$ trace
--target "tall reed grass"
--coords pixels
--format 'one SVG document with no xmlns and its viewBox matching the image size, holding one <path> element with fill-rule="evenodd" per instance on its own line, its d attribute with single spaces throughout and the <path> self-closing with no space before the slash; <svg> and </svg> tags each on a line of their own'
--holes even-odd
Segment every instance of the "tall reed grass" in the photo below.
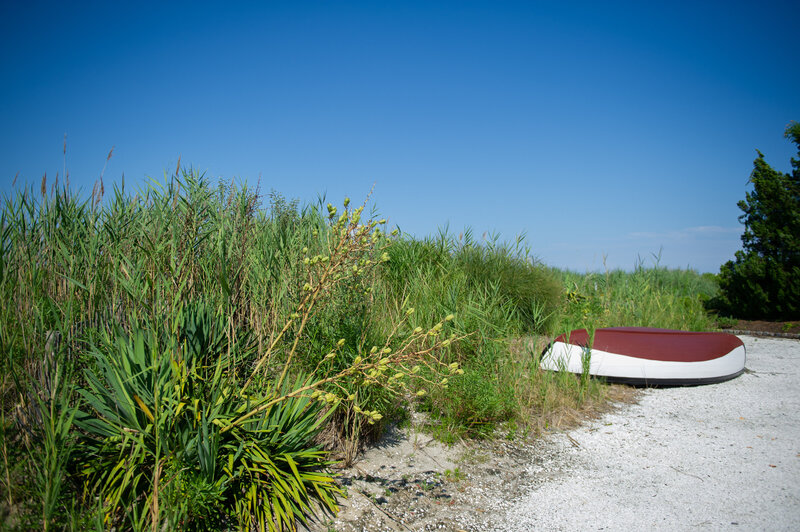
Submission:
<svg viewBox="0 0 800 532">
<path fill-rule="evenodd" d="M 623 326 L 657 327 L 693 331 L 711 330 L 715 328 L 715 318 L 706 311 L 705 304 L 719 292 L 715 278 L 690 270 L 670 269 L 660 266 L 657 257 L 652 266 L 647 267 L 640 261 L 631 273 L 620 270 L 581 274 L 569 271 L 554 271 L 563 284 L 565 291 L 565 306 L 556 326 L 557 330 L 563 332 L 578 328 L 591 328 Z"/>
<path fill-rule="evenodd" d="M 375 296 L 390 239 L 381 222 L 364 214 L 364 206 L 298 206 L 273 193 L 265 210 L 256 191 L 224 183 L 216 188 L 191 171 L 129 194 L 116 187 L 104 202 L 102 185 L 86 200 L 66 189 L 24 189 L 5 199 L 0 226 L 0 292 L 6 303 L 0 311 L 1 368 L 13 376 L 13 386 L 3 386 L 3 420 L 3 457 L 10 447 L 27 449 L 27 458 L 16 465 L 4 459 L 7 509 L 20 528 L 117 527 L 141 530 L 243 527 L 276 530 L 291 529 L 315 514 L 336 511 L 339 491 L 327 469 L 331 462 L 319 439 L 321 430 L 347 412 L 343 438 L 348 441 L 383 423 L 387 405 L 426 386 L 440 386 L 463 371 L 444 354 L 461 339 L 451 326 L 452 318 L 440 319 L 424 329 L 409 326 L 410 309 L 403 305 L 387 305 Z"/>
</svg>

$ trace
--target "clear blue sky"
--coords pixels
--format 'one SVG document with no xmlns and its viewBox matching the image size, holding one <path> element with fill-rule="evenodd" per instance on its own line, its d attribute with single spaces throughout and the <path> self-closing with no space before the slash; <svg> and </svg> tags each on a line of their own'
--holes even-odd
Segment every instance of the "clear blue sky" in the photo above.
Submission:
<svg viewBox="0 0 800 532">
<path fill-rule="evenodd" d="M 737 200 L 743 199 L 757 148 L 776 169 L 787 170 L 795 147 L 781 136 L 788 121 L 800 119 L 800 78 L 796 43 L 798 2 L 257 2 L 250 3 L 160 2 L 25 2 L 9 0 L 0 4 L 0 186 L 8 194 L 13 179 L 38 185 L 45 171 L 50 181 L 63 169 L 62 140 L 67 135 L 67 166 L 72 184 L 90 192 L 113 145 L 115 152 L 105 171 L 106 190 L 124 174 L 127 188 L 174 171 L 178 158 L 211 177 L 237 178 L 306 202 L 325 192 L 330 200 L 364 197 L 375 182 L 374 200 L 381 213 L 406 232 L 422 237 L 449 223 L 451 231 L 498 232 L 507 240 L 524 231 L 535 255 L 548 264 L 580 271 L 601 268 L 604 254 L 609 267 L 633 268 L 638 255 L 648 260 L 661 249 L 663 265 L 715 272 L 740 247 Z"/>
</svg>

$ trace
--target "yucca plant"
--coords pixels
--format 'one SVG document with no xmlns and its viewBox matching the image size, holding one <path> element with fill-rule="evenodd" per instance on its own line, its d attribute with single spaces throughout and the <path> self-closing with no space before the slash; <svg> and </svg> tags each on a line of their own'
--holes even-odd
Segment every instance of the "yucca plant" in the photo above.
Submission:
<svg viewBox="0 0 800 532">
<path fill-rule="evenodd" d="M 261 530 L 294 530 L 296 520 L 308 524 L 307 516 L 315 514 L 319 510 L 333 514 L 339 511 L 335 498 L 341 492 L 330 475 L 323 473 L 319 470 L 333 463 L 326 460 L 327 454 L 314 442 L 326 419 L 334 410 L 330 408 L 324 416 L 321 412 L 322 403 L 305 396 L 288 396 L 291 392 L 309 384 L 307 379 L 298 378 L 295 382 L 288 381 L 278 392 L 287 399 L 271 406 L 256 417 L 250 419 L 225 434 L 227 461 L 225 469 L 231 483 L 231 491 L 236 494 L 234 501 L 239 526 L 246 530 L 254 528 Z"/>
<path fill-rule="evenodd" d="M 87 478 L 87 495 L 100 497 L 104 504 L 107 524 L 125 520 L 131 528 L 143 529 L 148 521 L 157 524 L 160 519 L 161 474 L 165 466 L 181 462 L 188 443 L 196 432 L 190 411 L 182 412 L 188 405 L 197 408 L 199 400 L 181 394 L 180 383 L 184 365 L 174 357 L 177 346 L 152 331 L 138 329 L 128 336 L 121 329 L 103 338 L 103 342 L 93 349 L 95 369 L 86 371 L 86 387 L 80 390 L 87 407 L 76 419 L 77 425 L 84 431 L 82 472 Z"/>
<path fill-rule="evenodd" d="M 318 507 L 335 512 L 335 495 L 338 491 L 331 477 L 318 471 L 328 465 L 324 453 L 313 444 L 325 417 L 320 415 L 321 404 L 306 397 L 290 397 L 275 404 L 224 433 L 221 429 L 265 398 L 238 394 L 235 373 L 230 371 L 233 358 L 246 361 L 250 344 L 244 336 L 234 346 L 226 339 L 226 333 L 207 306 L 198 303 L 183 310 L 176 321 L 174 331 L 159 334 L 151 330 L 137 329 L 129 335 L 118 329 L 94 347 L 95 369 L 86 373 L 87 387 L 79 391 L 88 405 L 76 422 L 85 433 L 82 470 L 87 479 L 87 495 L 99 495 L 105 504 L 106 524 L 119 522 L 136 529 L 157 528 L 203 529 L 227 523 L 272 530 L 293 529 L 297 520 L 303 521 Z M 285 395 L 291 387 L 287 384 L 268 397 Z M 294 382 L 296 389 L 304 382 Z"/>
</svg>

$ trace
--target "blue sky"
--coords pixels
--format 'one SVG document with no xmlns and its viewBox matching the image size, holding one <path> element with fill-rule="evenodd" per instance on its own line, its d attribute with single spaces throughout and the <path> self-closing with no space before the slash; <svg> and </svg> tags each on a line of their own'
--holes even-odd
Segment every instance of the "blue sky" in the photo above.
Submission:
<svg viewBox="0 0 800 532">
<path fill-rule="evenodd" d="M 781 136 L 789 120 L 800 120 L 800 73 L 797 68 L 795 25 L 800 13 L 796 2 L 226 2 L 49 3 L 7 1 L 0 4 L 0 187 L 8 194 L 13 179 L 38 185 L 45 171 L 51 181 L 63 168 L 62 141 L 67 134 L 66 164 L 72 185 L 90 191 L 112 146 L 115 151 L 104 172 L 106 189 L 124 174 L 127 188 L 174 171 L 178 159 L 211 177 L 235 178 L 301 200 L 363 198 L 375 183 L 373 199 L 381 213 L 406 232 L 423 237 L 446 225 L 456 234 L 468 225 L 476 235 L 494 232 L 509 240 L 524 231 L 533 254 L 547 264 L 581 271 L 609 267 L 633 268 L 639 256 L 649 263 L 661 251 L 661 265 L 715 272 L 740 246 L 737 200 L 743 199 L 757 148 L 774 167 L 786 171 L 795 148 Z"/>
</svg>

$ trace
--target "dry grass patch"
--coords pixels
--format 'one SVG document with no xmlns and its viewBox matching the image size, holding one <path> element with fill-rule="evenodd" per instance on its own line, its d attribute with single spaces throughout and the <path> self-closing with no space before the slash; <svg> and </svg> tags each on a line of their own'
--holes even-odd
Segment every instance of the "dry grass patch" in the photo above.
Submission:
<svg viewBox="0 0 800 532">
<path fill-rule="evenodd" d="M 640 393 L 637 389 L 627 385 L 609 384 L 593 378 L 583 379 L 579 376 L 569 373 L 546 371 L 539 367 L 540 357 L 550 341 L 545 335 L 515 339 L 510 345 L 510 355 L 514 360 L 514 365 L 518 368 L 512 385 L 516 393 L 518 418 L 514 421 L 534 436 L 555 430 L 565 430 L 576 426 L 590 419 L 594 419 L 611 410 L 618 404 L 635 402 Z"/>
</svg>

